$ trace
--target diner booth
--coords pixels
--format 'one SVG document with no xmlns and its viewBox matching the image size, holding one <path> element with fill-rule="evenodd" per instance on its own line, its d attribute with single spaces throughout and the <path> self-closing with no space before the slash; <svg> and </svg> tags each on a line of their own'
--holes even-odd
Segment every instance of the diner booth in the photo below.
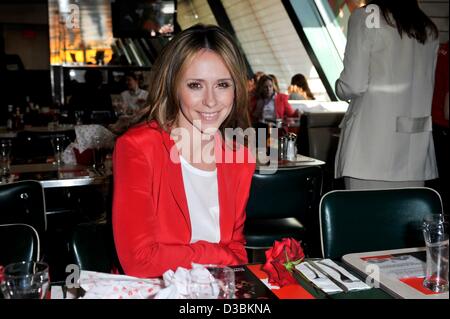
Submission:
<svg viewBox="0 0 450 319">
<path fill-rule="evenodd" d="M 218 276 L 233 290 L 218 294 L 220 298 L 317 299 L 448 299 L 448 222 L 444 212 L 448 212 L 448 180 L 431 181 L 424 187 L 359 191 L 345 190 L 343 179 L 335 179 L 335 159 L 341 131 L 340 125 L 350 104 L 338 99 L 333 85 L 342 70 L 349 15 L 365 1 L 291 0 L 238 1 L 176 0 L 94 1 L 25 0 L 20 2 L 8 1 L 0 4 L 0 174 L 0 298 L 72 299 L 77 298 L 196 298 L 200 295 L 169 292 L 167 278 L 137 278 L 125 275 L 116 252 L 112 227 L 112 201 L 114 193 L 113 151 L 121 127 L 136 115 L 126 104 L 123 97 L 133 77 L 139 90 L 150 90 L 149 79 L 153 64 L 164 46 L 179 32 L 197 23 L 220 25 L 236 38 L 244 55 L 249 79 L 258 71 L 277 76 L 279 93 L 289 94 L 291 77 L 298 72 L 306 75 L 315 99 L 287 100 L 298 115 L 266 123 L 268 148 L 259 151 L 247 202 L 244 233 L 249 264 L 231 266 L 232 280 L 220 270 Z M 448 1 L 418 1 L 438 26 L 442 43 L 448 41 Z M 21 293 L 19 284 L 8 281 L 9 270 L 16 276 L 32 276 L 39 288 Z M 136 21 L 126 25 L 127 19 L 140 12 L 149 13 L 146 28 Z M 434 275 L 447 281 L 435 289 L 428 283 Z M 437 262 L 440 268 L 433 273 L 431 269 Z M 165 29 L 151 29 L 153 23 Z M 440 238 L 434 238 L 437 226 Z M 124 291 L 114 290 L 120 284 Z"/>
</svg>

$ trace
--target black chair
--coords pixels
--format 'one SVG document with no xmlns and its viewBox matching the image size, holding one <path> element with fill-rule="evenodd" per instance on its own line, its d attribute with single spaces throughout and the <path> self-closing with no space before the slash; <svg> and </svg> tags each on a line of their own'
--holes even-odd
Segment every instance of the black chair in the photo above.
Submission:
<svg viewBox="0 0 450 319">
<path fill-rule="evenodd" d="M 14 262 L 29 261 L 40 261 L 40 245 L 39 236 L 36 230 L 32 226 L 25 224 L 0 224 L 0 265 L 6 265 Z"/>
<path fill-rule="evenodd" d="M 37 181 L 33 181 L 22 181 L 0 185 L 0 224 L 7 224 L 20 223 L 27 224 L 35 228 L 42 240 L 47 229 L 47 225 L 44 192 L 41 184 Z"/>
<path fill-rule="evenodd" d="M 313 220 L 318 207 L 321 191 L 322 174 L 320 167 L 304 167 L 295 169 L 279 170 L 273 174 L 263 174 L 259 171 L 255 171 L 252 181 L 249 198 L 246 209 L 247 217 L 244 230 L 246 241 L 246 248 L 254 254 L 261 250 L 271 247 L 276 240 L 280 240 L 285 237 L 292 237 L 303 242 L 303 246 L 310 254 L 314 254 L 314 246 L 319 247 L 318 222 Z"/>
<path fill-rule="evenodd" d="M 429 188 L 415 188 L 390 189 L 378 190 L 351 190 L 333 191 L 324 195 L 320 204 L 320 228 L 322 240 L 322 253 L 325 258 L 340 259 L 343 255 L 352 253 L 385 250 L 424 246 L 421 224 L 424 217 L 433 214 L 437 214 L 442 212 L 441 198 L 437 192 Z"/>
<path fill-rule="evenodd" d="M 339 140 L 340 129 L 339 125 L 344 116 L 345 112 L 307 112 L 301 116 L 300 135 L 299 133 L 298 144 L 299 153 L 324 161 L 326 164 L 322 166 L 323 172 L 323 188 L 324 192 L 335 189 L 339 189 L 343 188 L 343 184 L 341 180 L 334 180 L 334 162 Z"/>
<path fill-rule="evenodd" d="M 121 271 L 115 251 L 114 241 L 110 224 L 106 223 L 86 223 L 75 226 L 69 243 L 69 254 L 73 263 L 77 264 L 81 270 L 85 270 L 110 273 L 115 268 Z"/>
</svg>

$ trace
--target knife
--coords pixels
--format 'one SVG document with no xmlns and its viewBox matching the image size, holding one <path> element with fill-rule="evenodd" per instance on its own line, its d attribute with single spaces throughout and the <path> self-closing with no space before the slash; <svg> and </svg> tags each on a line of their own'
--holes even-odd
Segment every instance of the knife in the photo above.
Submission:
<svg viewBox="0 0 450 319">
<path fill-rule="evenodd" d="M 318 266 L 312 261 L 311 262 L 307 262 L 308 264 L 309 265 L 315 269 L 329 279 L 345 292 L 349 292 L 349 288 L 347 287 L 341 282 L 330 275 L 328 273 Z"/>
</svg>

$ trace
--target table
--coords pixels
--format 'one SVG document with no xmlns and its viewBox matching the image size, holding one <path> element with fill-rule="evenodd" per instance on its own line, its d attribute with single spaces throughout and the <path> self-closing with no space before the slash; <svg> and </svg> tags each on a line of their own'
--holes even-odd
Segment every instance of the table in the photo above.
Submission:
<svg viewBox="0 0 450 319">
<path fill-rule="evenodd" d="M 236 278 L 236 295 L 237 299 L 327 299 L 388 299 L 392 298 L 380 289 L 374 288 L 373 289 L 328 295 L 317 288 L 296 273 L 294 273 L 297 283 L 284 286 L 280 288 L 268 285 L 267 280 L 267 274 L 261 268 L 263 264 L 249 264 L 245 265 L 230 266 L 234 270 Z M 74 299 L 84 295 L 85 291 L 82 288 L 64 289 L 65 282 L 57 282 L 52 284 L 52 299 Z M 105 275 L 111 278 L 116 275 L 97 273 L 101 276 Z M 65 298 L 66 292 L 69 292 Z"/>
<path fill-rule="evenodd" d="M 267 164 L 263 164 L 258 161 L 257 160 L 256 169 L 261 171 L 284 170 L 288 170 L 314 166 L 321 166 L 325 164 L 325 162 L 314 158 L 309 157 L 299 154 L 298 153 L 295 161 L 279 160 L 275 162 L 268 162 Z"/>
<path fill-rule="evenodd" d="M 396 298 L 413 299 L 449 299 L 449 292 L 437 294 L 423 288 L 422 284 L 423 278 L 413 270 L 413 262 L 422 261 L 423 265 L 422 276 L 425 276 L 425 247 L 417 247 L 415 248 L 410 248 L 380 251 L 348 254 L 342 257 L 344 264 L 356 271 L 361 275 L 367 277 L 368 275 L 375 280 L 373 281 L 379 284 L 382 289 L 391 295 Z M 386 268 L 379 264 L 381 262 L 390 262 L 387 266 L 393 269 L 395 260 L 405 269 L 396 266 L 396 272 L 404 271 L 411 274 L 410 278 L 406 278 L 387 273 Z M 371 260 L 376 260 L 379 262 L 368 262 Z M 405 262 L 401 263 L 402 259 Z"/>
<path fill-rule="evenodd" d="M 44 188 L 69 187 L 77 186 L 98 185 L 106 183 L 109 181 L 112 172 L 108 169 L 101 172 L 92 168 L 92 167 L 76 164 L 76 165 L 67 164 L 60 166 L 50 163 L 45 163 L 43 164 L 34 164 L 12 165 L 11 168 L 11 173 L 13 177 L 13 181 L 28 180 L 38 180 Z"/>
</svg>

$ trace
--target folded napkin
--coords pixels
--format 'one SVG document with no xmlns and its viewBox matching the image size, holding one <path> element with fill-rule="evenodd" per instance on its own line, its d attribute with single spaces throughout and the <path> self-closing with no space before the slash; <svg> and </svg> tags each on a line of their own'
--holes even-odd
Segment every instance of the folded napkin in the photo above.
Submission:
<svg viewBox="0 0 450 319">
<path fill-rule="evenodd" d="M 306 277 L 309 282 L 313 283 L 317 287 L 323 291 L 328 294 L 338 293 L 344 291 L 324 275 L 311 266 L 305 263 L 301 263 L 295 266 L 296 270 L 298 271 Z M 316 273 L 320 277 L 316 278 Z"/>
<path fill-rule="evenodd" d="M 79 283 L 85 292 L 83 299 L 145 299 L 152 298 L 160 291 L 162 283 L 160 279 L 145 279 L 123 275 L 119 275 L 87 271 L 81 271 Z"/>
<path fill-rule="evenodd" d="M 351 274 L 344 268 L 338 265 L 330 259 L 321 259 L 323 260 L 308 261 L 308 263 L 313 263 L 316 267 L 302 263 L 296 266 L 296 269 L 302 273 L 306 278 L 323 291 L 329 294 L 340 292 L 344 291 L 343 286 L 346 291 L 354 291 L 370 289 L 371 287 Z M 341 277 L 340 272 L 349 278 L 351 282 L 343 281 Z M 327 275 L 331 277 L 340 283 L 339 285 L 334 282 L 325 275 Z M 320 278 L 315 278 L 317 273 Z M 320 272 L 317 268 L 321 270 Z"/>
<path fill-rule="evenodd" d="M 75 146 L 79 151 L 81 153 L 90 148 L 113 148 L 115 140 L 115 135 L 110 131 L 102 125 L 94 124 L 88 125 L 79 125 L 75 126 L 75 131 L 76 137 Z"/>
<path fill-rule="evenodd" d="M 67 164 L 77 164 L 77 159 L 73 149 L 77 149 L 80 154 L 89 149 L 103 148 L 112 149 L 114 146 L 115 139 L 115 135 L 109 130 L 103 126 L 98 124 L 91 124 L 89 125 L 76 125 L 74 129 L 75 131 L 76 137 L 75 141 L 69 144 L 66 148 L 63 153 L 63 162 Z"/>
<path fill-rule="evenodd" d="M 178 267 L 175 272 L 171 270 L 166 271 L 163 275 L 164 285 L 166 287 L 162 289 L 156 294 L 155 299 L 182 299 L 195 298 L 216 299 L 219 294 L 219 288 L 215 279 L 204 265 L 192 263 L 192 269 L 189 270 L 181 267 Z"/>
</svg>

